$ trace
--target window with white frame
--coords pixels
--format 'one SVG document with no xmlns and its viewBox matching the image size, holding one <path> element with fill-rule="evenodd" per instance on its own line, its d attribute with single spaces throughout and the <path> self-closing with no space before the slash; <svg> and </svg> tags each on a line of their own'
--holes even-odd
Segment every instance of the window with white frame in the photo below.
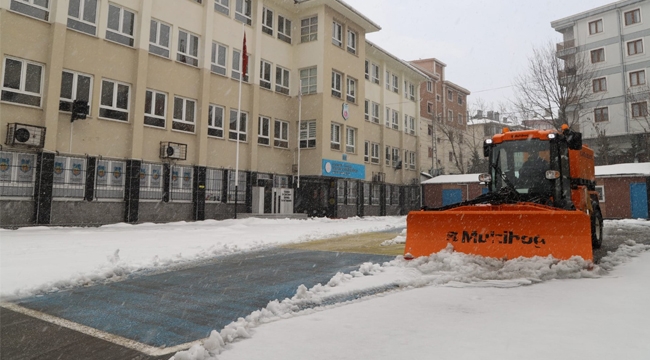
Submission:
<svg viewBox="0 0 650 360">
<path fill-rule="evenodd" d="M 303 19 L 301 21 L 301 42 L 303 43 L 317 40 L 318 26 L 318 16 L 316 15 L 309 18 Z"/>
<path fill-rule="evenodd" d="M 427 102 L 427 113 L 430 114 L 434 114 L 434 104 L 430 102 Z"/>
<path fill-rule="evenodd" d="M 409 166 L 411 170 L 415 170 L 416 168 L 416 152 L 410 152 L 409 157 Z"/>
<path fill-rule="evenodd" d="M 217 105 L 210 104 L 209 108 L 208 119 L 208 136 L 220 138 L 224 138 L 224 118 L 225 108 L 221 106 Z"/>
<path fill-rule="evenodd" d="M 179 30 L 179 40 L 177 56 L 177 61 L 190 65 L 194 66 L 198 66 L 198 54 L 199 40 L 198 36 L 190 33 L 183 30 Z"/>
<path fill-rule="evenodd" d="M 453 92 L 452 90 L 448 90 L 447 93 L 447 97 L 449 101 L 452 101 L 453 99 Z"/>
<path fill-rule="evenodd" d="M 276 147 L 288 149 L 289 145 L 289 122 L 280 120 L 275 120 L 274 125 L 274 146 Z"/>
<path fill-rule="evenodd" d="M 364 102 L 364 119 L 367 121 L 371 120 L 370 119 L 370 101 L 367 99 L 365 99 Z"/>
<path fill-rule="evenodd" d="M 190 166 L 171 166 L 170 171 L 170 200 L 175 201 L 192 201 L 192 188 L 193 168 Z"/>
<path fill-rule="evenodd" d="M 364 162 L 370 162 L 370 141 L 364 141 Z"/>
<path fill-rule="evenodd" d="M 172 129 L 177 130 L 189 132 L 195 132 L 195 122 L 196 100 L 175 96 L 174 99 L 173 118 Z"/>
<path fill-rule="evenodd" d="M 433 91 L 433 82 L 429 80 L 428 82 L 427 80 L 427 92 L 432 93 Z"/>
<path fill-rule="evenodd" d="M 228 15 L 229 15 L 229 5 L 230 7 L 229 1 L 231 0 L 215 0 L 214 3 L 214 10 L 223 14 Z"/>
<path fill-rule="evenodd" d="M 130 85 L 112 80 L 102 79 L 102 89 L 99 113 L 99 117 L 109 119 L 124 121 L 128 121 L 129 115 L 130 89 Z"/>
<path fill-rule="evenodd" d="M 392 148 L 392 157 L 391 155 L 392 165 L 393 167 L 397 167 L 397 166 L 400 161 L 400 152 L 399 148 Z"/>
<path fill-rule="evenodd" d="M 346 97 L 347 101 L 354 103 L 356 103 L 356 83 L 357 83 L 356 79 L 350 78 L 352 77 L 347 77 L 347 84 Z"/>
<path fill-rule="evenodd" d="M 643 52 L 643 42 L 642 38 L 637 40 L 627 42 L 627 52 L 629 56 L 633 55 L 642 54 Z"/>
<path fill-rule="evenodd" d="M 380 160 L 380 144 L 376 143 L 371 143 L 371 150 L 370 155 L 371 159 L 371 163 L 375 164 L 379 164 Z"/>
<path fill-rule="evenodd" d="M 35 177 L 36 155 L 32 153 L 24 153 L 0 151 L 0 197 L 22 197 L 31 198 L 34 193 Z"/>
<path fill-rule="evenodd" d="M 88 102 L 88 109 L 92 108 L 91 107 L 90 99 L 91 100 L 93 76 L 73 71 L 63 70 L 62 75 L 61 90 L 59 104 L 59 111 L 71 112 L 73 101 L 78 100 Z"/>
<path fill-rule="evenodd" d="M 272 64 L 264 60 L 260 60 L 260 87 L 267 89 L 271 89 L 271 72 Z"/>
<path fill-rule="evenodd" d="M 629 75 L 630 86 L 634 86 L 645 85 L 646 82 L 645 77 L 645 70 L 642 70 L 638 71 L 630 72 Z"/>
<path fill-rule="evenodd" d="M 347 30 L 347 51 L 352 54 L 356 54 L 357 52 L 357 38 L 358 36 L 356 32 L 351 30 Z"/>
<path fill-rule="evenodd" d="M 85 195 L 86 167 L 86 158 L 59 156 L 55 156 L 53 174 L 53 191 L 52 196 L 56 198 L 72 198 L 83 199 Z"/>
<path fill-rule="evenodd" d="M 278 15 L 278 23 L 277 38 L 282 41 L 287 42 L 285 43 L 291 44 L 292 41 L 291 36 L 291 29 L 292 25 L 291 20 L 281 15 Z"/>
<path fill-rule="evenodd" d="M 232 69 L 231 76 L 234 80 L 239 80 L 241 75 L 241 69 L 240 69 L 242 65 L 241 60 L 241 50 L 235 49 L 233 49 Z M 244 82 L 248 82 L 249 78 L 249 72 L 250 61 L 247 65 L 246 74 L 242 79 Z"/>
<path fill-rule="evenodd" d="M 332 96 L 339 98 L 343 97 L 342 96 L 342 74 L 335 71 L 333 71 L 332 74 L 331 88 L 331 92 Z"/>
<path fill-rule="evenodd" d="M 290 87 L 289 89 L 290 83 L 290 70 L 286 69 L 276 65 L 276 70 L 275 91 L 285 95 L 289 95 Z"/>
<path fill-rule="evenodd" d="M 395 130 L 399 130 L 399 112 L 396 110 L 392 110 L 392 128 Z"/>
<path fill-rule="evenodd" d="M 459 125 L 463 125 L 464 123 L 464 119 L 463 114 L 459 113 L 458 116 L 458 123 Z"/>
<path fill-rule="evenodd" d="M 392 155 L 391 147 L 389 146 L 385 146 L 385 164 L 389 166 L 391 165 L 391 153 Z"/>
<path fill-rule="evenodd" d="M 386 71 L 385 74 L 385 87 L 387 90 L 391 90 L 392 88 L 391 77 L 391 73 L 388 71 Z"/>
<path fill-rule="evenodd" d="M 258 121 L 258 144 L 263 145 L 270 145 L 270 128 L 271 118 L 264 116 L 259 116 Z"/>
<path fill-rule="evenodd" d="M 380 118 L 379 120 L 380 112 L 380 105 L 377 103 L 376 102 L 372 102 L 371 107 L 371 121 L 374 123 L 379 124 Z"/>
<path fill-rule="evenodd" d="M 208 168 L 206 171 L 205 190 L 206 188 L 206 202 L 223 202 L 223 175 L 224 171 L 220 169 L 212 169 Z"/>
<path fill-rule="evenodd" d="M 78 31 L 95 36 L 97 32 L 97 18 L 98 0 L 70 0 L 68 8 L 68 12 L 67 27 Z"/>
<path fill-rule="evenodd" d="M 604 186 L 602 185 L 597 185 L 596 184 L 595 189 L 598 194 L 599 203 L 600 202 L 605 202 L 605 193 Z"/>
<path fill-rule="evenodd" d="M 453 112 L 452 110 L 448 110 L 448 115 L 447 122 L 453 122 L 454 118 L 453 116 Z"/>
<path fill-rule="evenodd" d="M 357 181 L 356 181 L 351 180 L 347 181 L 347 199 L 346 203 L 349 205 L 356 205 L 357 203 L 357 194 L 358 190 Z"/>
<path fill-rule="evenodd" d="M 312 94 L 316 93 L 317 87 L 317 70 L 315 66 L 310 68 L 300 70 L 301 94 L 305 95 L 308 94 Z"/>
<path fill-rule="evenodd" d="M 166 58 L 170 58 L 170 44 L 171 26 L 160 21 L 155 19 L 151 19 L 150 33 L 149 52 Z"/>
<path fill-rule="evenodd" d="M 10 4 L 10 9 L 28 16 L 36 18 L 42 20 L 48 21 L 50 12 L 49 8 L 50 0 L 12 0 Z"/>
<path fill-rule="evenodd" d="M 370 62 L 367 60 L 365 60 L 364 75 L 366 80 L 369 80 L 370 78 Z"/>
<path fill-rule="evenodd" d="M 41 107 L 43 75 L 43 65 L 29 61 L 15 58 L 4 57 L 4 67 L 2 89 L 0 100 L 15 103 L 37 107 Z"/>
<path fill-rule="evenodd" d="M 380 83 L 380 70 L 379 66 L 373 63 L 371 63 L 371 79 L 373 83 L 378 84 Z"/>
<path fill-rule="evenodd" d="M 392 91 L 396 93 L 400 92 L 399 91 L 399 77 L 394 74 L 392 74 Z"/>
<path fill-rule="evenodd" d="M 95 180 L 95 198 L 99 200 L 106 199 L 112 199 L 120 201 L 124 199 L 125 177 L 125 161 L 102 160 L 98 160 L 96 169 Z"/>
<path fill-rule="evenodd" d="M 166 128 L 166 112 L 167 94 L 159 91 L 147 89 L 145 99 L 144 124 L 150 126 L 162 128 Z"/>
<path fill-rule="evenodd" d="M 316 121 L 311 120 L 309 121 L 301 121 L 300 124 L 300 145 L 299 143 L 300 148 L 316 148 Z"/>
<path fill-rule="evenodd" d="M 346 152 L 349 153 L 355 153 L 356 151 L 356 129 L 351 127 L 346 127 Z"/>
<path fill-rule="evenodd" d="M 211 72 L 221 75 L 226 76 L 227 72 L 227 67 L 228 49 L 225 45 L 218 43 L 214 42 L 212 43 L 211 60 Z"/>
<path fill-rule="evenodd" d="M 241 171 L 237 172 L 230 170 L 228 173 L 228 192 L 227 203 L 235 203 L 235 193 L 236 195 L 236 199 L 239 204 L 244 204 L 246 197 L 246 188 L 247 184 L 246 179 L 246 172 Z M 235 181 L 237 175 L 238 183 L 235 182 Z"/>
<path fill-rule="evenodd" d="M 273 36 L 273 27 L 274 15 L 273 10 L 270 9 L 266 7 L 263 7 L 262 18 L 262 32 L 263 32 L 272 36 Z"/>
<path fill-rule="evenodd" d="M 247 141 L 247 124 L 248 114 L 242 111 L 240 114 L 239 123 L 239 127 L 237 127 L 237 117 L 238 109 L 230 109 L 229 130 L 229 140 L 237 140 L 245 142 Z"/>
<path fill-rule="evenodd" d="M 390 108 L 388 107 L 386 107 L 385 124 L 385 126 L 390 128 L 391 126 L 391 116 L 392 112 Z"/>
<path fill-rule="evenodd" d="M 404 97 L 405 99 L 409 99 L 413 101 L 415 101 L 415 85 L 405 80 L 404 83 L 405 87 L 404 88 Z"/>
<path fill-rule="evenodd" d="M 332 42 L 335 46 L 342 47 L 343 42 L 342 39 L 342 30 L 343 28 L 341 24 L 335 21 L 333 21 L 332 28 Z"/>
<path fill-rule="evenodd" d="M 252 25 L 251 14 L 251 0 L 236 0 L 235 9 L 235 20 L 237 20 L 248 25 Z"/>
<path fill-rule="evenodd" d="M 334 150 L 341 150 L 341 126 L 340 124 L 332 123 L 331 126 L 331 135 L 330 148 Z"/>
<path fill-rule="evenodd" d="M 407 132 L 411 135 L 415 135 L 416 131 L 416 122 L 414 117 L 412 116 L 407 116 L 406 121 L 407 126 L 407 130 L 404 131 Z"/>
<path fill-rule="evenodd" d="M 120 6 L 109 3 L 107 28 L 106 33 L 106 39 L 128 46 L 134 46 L 135 13 Z"/>
<path fill-rule="evenodd" d="M 149 200 L 161 200 L 163 191 L 163 164 L 143 163 L 142 162 L 140 172 L 140 183 L 139 198 Z"/>
</svg>

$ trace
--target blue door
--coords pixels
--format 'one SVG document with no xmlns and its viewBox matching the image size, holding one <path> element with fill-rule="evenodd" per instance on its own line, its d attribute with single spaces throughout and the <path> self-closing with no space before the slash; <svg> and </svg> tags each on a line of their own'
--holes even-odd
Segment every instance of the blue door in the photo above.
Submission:
<svg viewBox="0 0 650 360">
<path fill-rule="evenodd" d="M 488 193 L 489 189 L 490 188 L 485 187 L 483 188 L 482 189 L 482 194 L 484 194 Z"/>
<path fill-rule="evenodd" d="M 454 204 L 462 202 L 462 190 L 460 189 L 446 189 L 448 190 L 443 190 L 443 194 L 442 192 L 443 198 L 443 206 Z"/>
<path fill-rule="evenodd" d="M 646 183 L 630 183 L 630 192 L 631 206 L 632 218 L 648 218 L 648 205 L 647 190 Z"/>
</svg>

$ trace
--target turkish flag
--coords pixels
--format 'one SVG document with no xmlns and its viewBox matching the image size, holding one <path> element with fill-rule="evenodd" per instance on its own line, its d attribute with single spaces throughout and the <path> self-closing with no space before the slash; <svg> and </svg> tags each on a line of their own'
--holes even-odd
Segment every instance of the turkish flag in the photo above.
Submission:
<svg viewBox="0 0 650 360">
<path fill-rule="evenodd" d="M 242 64 L 242 73 L 244 77 L 247 75 L 248 59 L 246 41 L 246 35 L 244 32 L 243 45 Z"/>
</svg>

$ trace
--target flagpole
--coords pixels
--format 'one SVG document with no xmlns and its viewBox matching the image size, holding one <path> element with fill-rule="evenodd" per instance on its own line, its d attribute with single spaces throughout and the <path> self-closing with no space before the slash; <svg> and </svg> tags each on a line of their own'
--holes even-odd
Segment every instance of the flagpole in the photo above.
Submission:
<svg viewBox="0 0 650 360">
<path fill-rule="evenodd" d="M 242 87 L 242 83 L 245 72 L 244 65 L 244 58 L 246 55 L 246 46 L 245 27 L 242 22 L 243 46 L 242 53 L 240 57 L 240 74 L 238 96 L 238 108 L 236 122 L 236 153 L 235 176 L 235 201 L 234 218 L 237 219 L 238 195 L 238 188 L 239 178 L 238 174 L 239 170 L 239 164 L 240 138 L 239 134 L 240 128 L 241 106 Z"/>
<path fill-rule="evenodd" d="M 300 186 L 300 156 L 301 152 L 300 141 L 300 135 L 301 129 L 300 131 L 301 121 L 301 109 L 302 97 L 301 88 L 299 91 L 298 97 L 299 103 L 298 124 L 298 132 L 297 130 L 298 139 L 297 143 L 298 147 L 298 151 L 297 170 L 297 188 L 301 187 Z"/>
</svg>

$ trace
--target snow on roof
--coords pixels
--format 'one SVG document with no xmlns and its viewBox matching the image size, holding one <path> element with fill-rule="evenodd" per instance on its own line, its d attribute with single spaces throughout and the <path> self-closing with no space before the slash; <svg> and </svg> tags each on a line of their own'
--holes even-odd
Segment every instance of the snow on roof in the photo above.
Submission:
<svg viewBox="0 0 650 360">
<path fill-rule="evenodd" d="M 611 165 L 597 166 L 595 168 L 595 175 L 598 176 L 628 175 L 641 175 L 650 176 L 650 161 L 645 163 L 632 163 Z"/>
<path fill-rule="evenodd" d="M 478 179 L 479 173 L 475 174 L 470 174 L 448 175 L 441 175 L 425 181 L 420 184 L 435 184 L 458 183 L 475 183 L 479 182 Z"/>
</svg>

